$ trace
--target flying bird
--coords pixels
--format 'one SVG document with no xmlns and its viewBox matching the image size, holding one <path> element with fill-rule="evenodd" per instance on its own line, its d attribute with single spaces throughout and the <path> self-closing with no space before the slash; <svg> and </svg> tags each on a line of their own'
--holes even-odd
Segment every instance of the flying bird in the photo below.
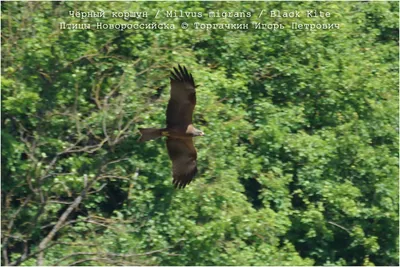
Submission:
<svg viewBox="0 0 400 267">
<path fill-rule="evenodd" d="M 170 78 L 171 88 L 170 97 L 166 112 L 166 127 L 161 129 L 157 128 L 139 128 L 141 135 L 139 141 L 142 142 L 156 139 L 163 136 L 167 137 L 166 144 L 169 156 L 172 162 L 173 185 L 177 188 L 183 188 L 193 180 L 197 172 L 197 153 L 193 143 L 193 137 L 200 136 L 204 136 L 203 132 L 195 128 L 192 123 L 192 117 L 196 102 L 196 86 L 192 75 L 187 71 L 186 67 L 182 67 L 178 64 L 178 68 L 174 67 Z"/>
</svg>

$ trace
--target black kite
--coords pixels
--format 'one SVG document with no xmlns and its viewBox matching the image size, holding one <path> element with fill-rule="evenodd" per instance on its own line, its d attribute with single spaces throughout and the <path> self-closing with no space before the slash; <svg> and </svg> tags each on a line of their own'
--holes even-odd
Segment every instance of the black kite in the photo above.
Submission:
<svg viewBox="0 0 400 267">
<path fill-rule="evenodd" d="M 187 69 L 178 65 L 178 70 L 176 67 L 171 73 L 170 81 L 171 83 L 171 90 L 170 97 L 166 112 L 167 124 L 166 128 L 159 129 L 155 128 L 139 128 L 141 135 L 140 142 L 156 139 L 162 136 L 167 136 L 166 143 L 169 156 L 172 162 L 173 170 L 173 185 L 178 188 L 183 188 L 192 181 L 197 172 L 197 153 L 193 143 L 193 137 L 198 136 L 204 136 L 203 132 L 195 128 L 192 124 L 192 117 L 196 101 L 196 87 L 192 75 L 188 73 Z"/>
</svg>

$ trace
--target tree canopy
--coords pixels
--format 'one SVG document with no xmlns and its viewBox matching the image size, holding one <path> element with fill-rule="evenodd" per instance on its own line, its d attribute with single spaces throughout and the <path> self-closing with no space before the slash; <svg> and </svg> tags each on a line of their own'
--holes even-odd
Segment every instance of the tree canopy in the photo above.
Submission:
<svg viewBox="0 0 400 267">
<path fill-rule="evenodd" d="M 192 2 L 6 2 L 1 4 L 2 54 L 1 73 L 2 103 L 1 133 L 2 149 L 2 265 L 386 265 L 398 265 L 399 227 L 398 135 L 399 41 L 399 2 Z M 193 121 L 206 135 L 195 140 L 198 156 L 198 178 L 183 190 L 173 189 L 170 161 L 162 140 L 139 144 L 137 128 L 165 125 L 165 110 L 169 97 L 169 71 L 178 64 L 185 65 L 199 86 Z M 338 24 L 339 28 L 293 29 L 291 23 L 327 25 Z M 301 17 L 271 17 L 270 10 L 303 12 Z M 330 17 L 308 17 L 303 14 L 308 10 L 330 12 Z M 195 17 L 180 16 L 180 11 L 203 15 Z M 219 16 L 210 16 L 209 11 L 218 12 Z M 261 29 L 256 27 L 257 22 L 265 24 Z"/>
</svg>

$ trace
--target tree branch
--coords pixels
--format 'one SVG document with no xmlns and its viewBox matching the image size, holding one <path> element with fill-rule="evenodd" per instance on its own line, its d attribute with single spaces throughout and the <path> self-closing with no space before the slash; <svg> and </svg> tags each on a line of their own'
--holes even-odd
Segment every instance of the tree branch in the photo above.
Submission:
<svg viewBox="0 0 400 267">
<path fill-rule="evenodd" d="M 78 207 L 78 206 L 86 195 L 88 191 L 92 186 L 100 175 L 101 171 L 101 168 L 99 168 L 98 172 L 95 178 L 93 178 L 81 192 L 80 194 L 60 217 L 55 225 L 48 235 L 40 242 L 39 247 L 39 251 L 41 251 L 38 256 L 37 263 L 38 267 L 43 265 L 44 257 L 44 251 L 48 244 L 54 237 L 55 235 L 58 231 L 63 225 L 73 210 Z M 101 163 L 100 166 L 102 165 Z"/>
<path fill-rule="evenodd" d="M 15 220 L 19 213 L 21 212 L 22 208 L 26 206 L 30 200 L 32 196 L 33 195 L 29 195 L 22 204 L 13 215 L 10 220 L 7 227 L 7 232 L 4 237 L 3 239 L 2 248 L 2 252 L 5 266 L 6 265 L 8 265 L 8 252 L 7 252 L 9 237 L 11 233 L 14 223 Z"/>
</svg>

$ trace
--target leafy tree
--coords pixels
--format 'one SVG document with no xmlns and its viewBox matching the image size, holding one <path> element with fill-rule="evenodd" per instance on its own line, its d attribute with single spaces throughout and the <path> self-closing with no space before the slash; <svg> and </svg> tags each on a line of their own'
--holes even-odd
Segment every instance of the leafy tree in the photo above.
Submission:
<svg viewBox="0 0 400 267">
<path fill-rule="evenodd" d="M 398 265 L 398 78 L 398 2 L 103 2 L 7 2 L 2 4 L 2 258 L 4 265 L 332 265 Z M 199 175 L 195 182 L 183 190 L 174 190 L 171 181 L 171 164 L 162 140 L 139 145 L 137 127 L 157 126 L 165 124 L 165 109 L 169 94 L 169 70 L 178 64 L 187 65 L 199 86 L 194 121 L 207 135 L 194 141 L 198 150 Z M 174 29 L 79 29 L 64 29 L 61 24 L 174 24 Z M 332 13 L 331 17 L 270 18 L 266 15 L 258 18 L 260 10 L 298 10 L 303 12 L 314 9 Z M 307 31 L 290 29 L 291 23 L 340 24 L 340 29 Z M 249 24 L 249 29 L 195 29 L 194 23 L 215 24 Z M 253 12 L 251 17 L 208 17 L 209 11 L 232 12 Z M 110 12 L 147 11 L 149 17 L 132 18 L 112 17 Z M 201 12 L 204 17 L 166 17 L 165 12 L 175 10 Z M 90 12 L 106 11 L 106 17 L 72 17 L 69 11 Z M 255 29 L 252 23 L 282 23 L 285 28 L 277 30 Z M 189 29 L 181 29 L 182 22 L 189 24 Z"/>
</svg>

